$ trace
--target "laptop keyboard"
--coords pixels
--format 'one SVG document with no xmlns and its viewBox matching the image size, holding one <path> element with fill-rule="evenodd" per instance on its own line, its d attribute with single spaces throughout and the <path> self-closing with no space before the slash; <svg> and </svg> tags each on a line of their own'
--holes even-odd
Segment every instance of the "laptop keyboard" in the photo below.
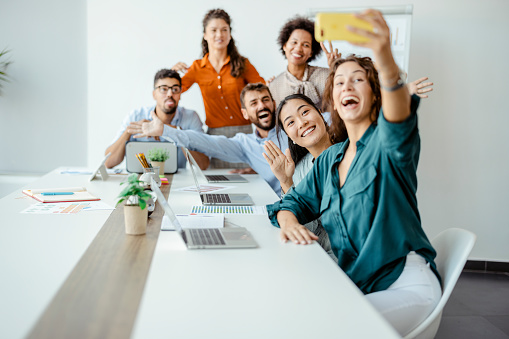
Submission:
<svg viewBox="0 0 509 339">
<path fill-rule="evenodd" d="M 222 175 L 206 175 L 207 179 L 213 181 L 229 181 L 229 180 L 226 176 Z"/>
<path fill-rule="evenodd" d="M 224 239 L 221 233 L 218 229 L 188 229 L 191 236 L 192 240 L 195 245 L 225 245 Z"/>
<path fill-rule="evenodd" d="M 208 194 L 206 195 L 207 197 L 208 203 L 232 203 L 228 194 Z"/>
</svg>

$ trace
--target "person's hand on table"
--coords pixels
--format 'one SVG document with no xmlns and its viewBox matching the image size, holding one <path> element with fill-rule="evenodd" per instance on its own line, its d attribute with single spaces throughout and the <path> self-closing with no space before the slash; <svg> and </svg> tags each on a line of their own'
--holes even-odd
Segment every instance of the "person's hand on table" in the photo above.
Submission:
<svg viewBox="0 0 509 339">
<path fill-rule="evenodd" d="M 313 243 L 313 240 L 318 240 L 318 237 L 312 232 L 302 225 L 298 223 L 286 223 L 288 224 L 281 228 L 280 237 L 283 242 L 291 241 L 296 244 L 300 244 L 304 245 Z"/>
</svg>

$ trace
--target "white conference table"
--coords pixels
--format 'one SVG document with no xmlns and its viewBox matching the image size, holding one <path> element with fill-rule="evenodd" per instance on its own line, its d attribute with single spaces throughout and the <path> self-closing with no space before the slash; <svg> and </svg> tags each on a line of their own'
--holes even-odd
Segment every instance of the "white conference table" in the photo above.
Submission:
<svg viewBox="0 0 509 339">
<path fill-rule="evenodd" d="M 283 244 L 279 237 L 279 229 L 272 226 L 266 215 L 226 215 L 226 226 L 242 226 L 247 228 L 258 243 L 258 249 L 188 250 L 176 232 L 162 232 L 159 237 L 134 330 L 133 338 L 254 338 L 322 338 L 326 337 L 363 338 L 394 338 L 399 337 L 365 299 L 361 292 L 317 244 L 307 245 Z M 178 192 L 174 190 L 193 184 L 192 177 L 188 171 L 178 175 L 178 180 L 173 182 L 168 200 L 171 207 L 177 214 L 190 212 L 190 205 L 200 205 L 200 199 L 197 193 Z M 259 176 L 249 176 L 250 184 L 229 184 L 236 187 L 227 192 L 250 194 L 256 205 L 265 205 L 277 201 L 277 196 Z"/>
<path fill-rule="evenodd" d="M 28 207 L 39 202 L 21 193 L 21 189 L 0 199 L 1 230 L 0 243 L 0 270 L 2 277 L 0 281 L 0 338 L 21 338 L 25 336 L 51 300 L 113 211 L 107 210 L 84 212 L 73 215 L 44 215 L 19 213 Z M 88 181 L 90 175 L 61 175 L 58 168 L 22 189 L 68 187 L 86 187 L 91 193 L 100 197 L 102 201 L 114 207 L 117 195 L 120 191 L 119 183 L 124 180 L 126 176 L 110 176 L 109 181 Z"/>
<path fill-rule="evenodd" d="M 254 249 L 204 250 L 187 250 L 179 236 L 174 231 L 159 232 L 148 276 L 139 277 L 146 280 L 133 329 L 126 337 L 139 338 L 304 338 L 314 337 L 399 338 L 397 334 L 368 303 L 358 289 L 317 244 L 302 246 L 281 243 L 278 230 L 270 224 L 267 217 L 262 215 L 226 215 L 226 227 L 245 226 L 252 233 L 260 248 Z M 0 286 L 1 338 L 22 338 L 28 335 L 52 300 L 59 296 L 59 290 L 96 237 L 112 211 L 97 211 L 83 212 L 76 215 L 31 215 L 18 213 L 36 201 L 17 191 L 0 200 L 3 233 L 0 242 L 0 271 L 3 277 Z M 113 206 L 120 189 L 119 184 L 126 176 L 111 176 L 109 180 L 88 182 L 88 176 L 61 175 L 55 170 L 29 186 L 33 188 L 84 186 L 92 193 L 101 197 L 103 201 Z M 180 170 L 173 178 L 168 201 L 176 213 L 189 213 L 190 206 L 201 204 L 197 193 L 179 192 L 178 188 L 193 185 L 189 170 Z M 229 192 L 249 192 L 256 205 L 264 205 L 278 198 L 268 185 L 258 175 L 248 175 L 249 184 L 230 184 Z M 67 319 L 61 318 L 53 326 L 64 326 Z M 72 337 L 96 337 L 87 333 Z M 112 321 L 111 326 L 121 326 Z"/>
</svg>

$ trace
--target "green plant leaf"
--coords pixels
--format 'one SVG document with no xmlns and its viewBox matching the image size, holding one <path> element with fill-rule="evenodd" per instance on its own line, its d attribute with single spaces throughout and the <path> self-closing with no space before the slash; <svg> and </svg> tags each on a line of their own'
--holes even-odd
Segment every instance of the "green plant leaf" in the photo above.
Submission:
<svg viewBox="0 0 509 339">
<path fill-rule="evenodd" d="M 165 162 L 168 158 L 169 160 L 170 155 L 168 150 L 161 148 L 154 148 L 149 150 L 147 154 L 147 158 L 151 161 Z"/>
<path fill-rule="evenodd" d="M 143 209 L 147 206 L 146 199 L 153 197 L 139 184 L 143 182 L 138 179 L 138 175 L 134 173 L 128 176 L 127 181 L 120 183 L 121 185 L 126 184 L 122 191 L 118 194 L 119 201 L 118 199 L 117 205 L 126 199 L 129 203 L 129 197 L 137 197 L 138 205 Z"/>
<path fill-rule="evenodd" d="M 145 200 L 143 199 L 139 199 L 139 205 L 142 210 L 145 209 L 145 208 L 147 204 Z"/>
</svg>

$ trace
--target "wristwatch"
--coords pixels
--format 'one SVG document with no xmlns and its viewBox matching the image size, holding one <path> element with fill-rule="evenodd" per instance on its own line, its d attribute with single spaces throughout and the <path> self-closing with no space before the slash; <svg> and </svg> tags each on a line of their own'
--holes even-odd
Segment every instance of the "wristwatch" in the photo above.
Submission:
<svg viewBox="0 0 509 339">
<path fill-rule="evenodd" d="M 406 85 L 404 79 L 406 74 L 399 70 L 396 82 L 396 84 L 392 86 L 388 87 L 383 85 L 381 80 L 380 79 L 380 84 L 381 88 L 385 90 L 385 91 L 392 92 L 397 90 Z M 393 83 L 394 80 L 392 78 L 390 82 L 389 80 L 389 83 Z"/>
</svg>

